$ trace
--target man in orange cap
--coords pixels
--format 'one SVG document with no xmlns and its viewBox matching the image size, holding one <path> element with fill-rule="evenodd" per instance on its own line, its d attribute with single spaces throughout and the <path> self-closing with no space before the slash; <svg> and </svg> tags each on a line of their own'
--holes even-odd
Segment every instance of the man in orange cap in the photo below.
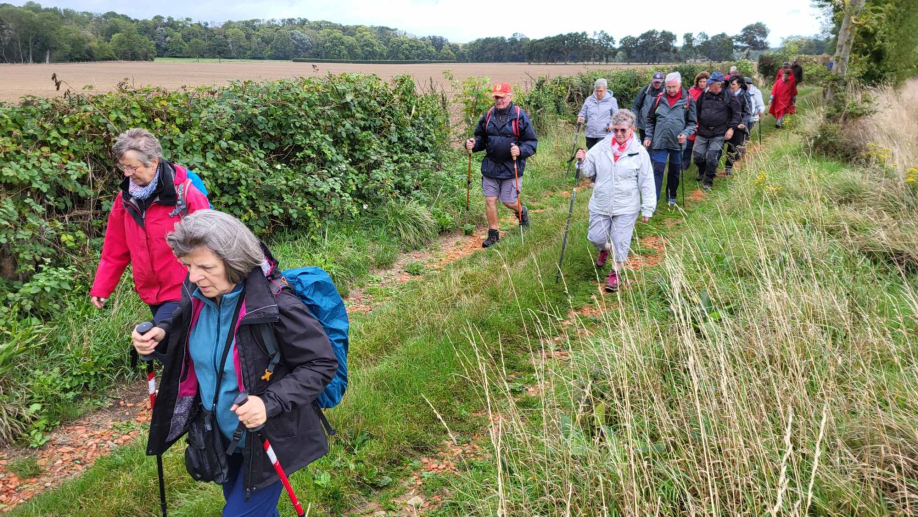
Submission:
<svg viewBox="0 0 918 517">
<path fill-rule="evenodd" d="M 488 238 L 483 242 L 482 247 L 488 247 L 498 242 L 500 237 L 497 210 L 498 200 L 514 212 L 523 227 L 529 227 L 528 209 L 520 203 L 519 198 L 527 158 L 535 154 L 537 146 L 537 137 L 528 115 L 512 102 L 512 87 L 506 83 L 493 84 L 492 93 L 495 105 L 481 117 L 474 133 L 475 137 L 466 140 L 466 147 L 470 152 L 485 151 L 486 155 L 481 164 L 483 194 L 486 199 L 486 211 L 489 227 Z"/>
</svg>

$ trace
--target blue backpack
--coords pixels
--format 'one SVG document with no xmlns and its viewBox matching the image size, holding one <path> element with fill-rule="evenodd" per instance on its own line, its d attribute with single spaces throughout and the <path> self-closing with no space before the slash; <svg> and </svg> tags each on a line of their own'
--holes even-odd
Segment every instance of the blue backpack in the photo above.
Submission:
<svg viewBox="0 0 918 517">
<path fill-rule="evenodd" d="M 348 384 L 347 359 L 349 344 L 348 332 L 349 322 L 345 305 L 330 276 L 319 267 L 304 267 L 281 272 L 288 284 L 300 300 L 306 305 L 310 312 L 321 324 L 331 344 L 338 363 L 338 368 L 335 376 L 315 401 L 321 410 L 336 407 L 343 397 Z M 268 327 L 263 327 L 262 336 L 269 353 L 272 357 L 266 374 L 269 378 L 280 358 L 274 334 Z M 331 435 L 334 431 L 322 415 L 323 424 Z"/>
</svg>

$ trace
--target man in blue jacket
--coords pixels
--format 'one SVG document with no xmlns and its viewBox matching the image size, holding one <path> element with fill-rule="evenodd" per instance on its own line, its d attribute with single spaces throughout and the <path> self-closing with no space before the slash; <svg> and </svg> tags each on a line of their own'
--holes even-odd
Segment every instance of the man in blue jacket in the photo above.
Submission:
<svg viewBox="0 0 918 517">
<path fill-rule="evenodd" d="M 537 137 L 528 115 L 512 102 L 512 89 L 508 83 L 498 83 L 493 86 L 494 107 L 482 116 L 475 130 L 474 137 L 466 140 L 466 147 L 470 152 L 485 151 L 486 155 L 481 166 L 483 193 L 486 199 L 486 213 L 489 226 L 488 236 L 481 246 L 486 248 L 498 242 L 500 237 L 497 208 L 498 200 L 515 213 L 523 227 L 529 227 L 528 208 L 518 203 L 527 158 L 535 154 L 537 146 Z"/>
</svg>

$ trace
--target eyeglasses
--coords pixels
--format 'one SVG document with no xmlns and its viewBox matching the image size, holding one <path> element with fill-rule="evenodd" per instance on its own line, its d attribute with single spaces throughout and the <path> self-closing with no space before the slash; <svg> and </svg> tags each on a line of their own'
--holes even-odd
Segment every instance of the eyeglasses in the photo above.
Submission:
<svg viewBox="0 0 918 517">
<path fill-rule="evenodd" d="M 132 174 L 136 173 L 139 169 L 143 167 L 144 166 L 125 166 L 119 163 L 120 164 L 116 164 L 116 168 L 120 171 L 122 172 L 126 172 L 130 171 Z"/>
<path fill-rule="evenodd" d="M 631 128 L 618 129 L 620 128 L 613 128 L 613 132 L 616 133 L 620 133 L 625 134 Z"/>
</svg>

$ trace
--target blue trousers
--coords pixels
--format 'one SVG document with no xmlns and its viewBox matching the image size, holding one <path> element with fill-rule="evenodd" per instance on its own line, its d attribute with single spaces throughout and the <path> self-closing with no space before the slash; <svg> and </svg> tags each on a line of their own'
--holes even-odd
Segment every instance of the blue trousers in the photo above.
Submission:
<svg viewBox="0 0 918 517">
<path fill-rule="evenodd" d="M 170 319 L 175 309 L 179 307 L 180 303 L 179 301 L 169 301 L 156 305 L 149 305 L 153 318 L 154 325 L 158 325 L 164 321 Z"/>
<path fill-rule="evenodd" d="M 669 164 L 667 186 L 667 199 L 676 199 L 682 167 L 682 149 L 663 149 L 652 151 L 652 157 L 655 185 L 658 200 L 660 199 L 660 195 L 662 188 L 664 172 L 668 158 Z"/>
<path fill-rule="evenodd" d="M 222 487 L 226 503 L 223 510 L 223 517 L 279 517 L 278 503 L 283 487 L 280 481 L 252 493 L 249 498 L 248 502 L 244 501 L 246 496 L 242 472 L 243 454 L 234 454 L 227 457 L 229 469 L 229 479 Z"/>
</svg>

